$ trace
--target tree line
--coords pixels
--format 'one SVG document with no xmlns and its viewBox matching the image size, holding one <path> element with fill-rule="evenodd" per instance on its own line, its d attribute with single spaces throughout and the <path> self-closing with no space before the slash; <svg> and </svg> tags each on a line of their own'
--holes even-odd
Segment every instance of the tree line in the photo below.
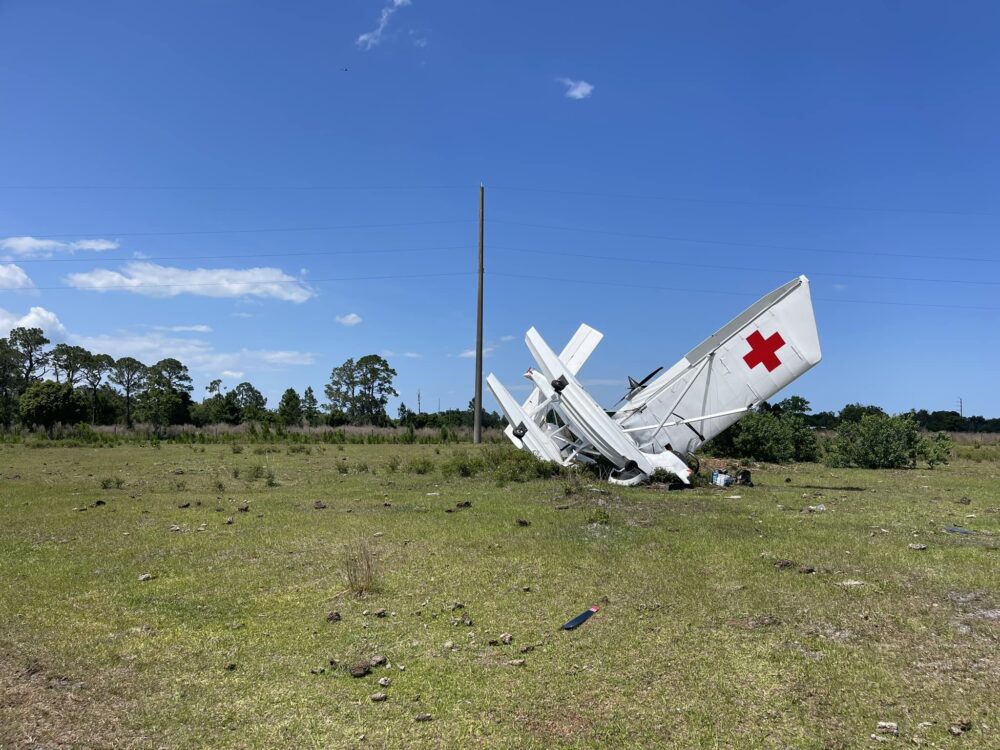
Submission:
<svg viewBox="0 0 1000 750">
<path fill-rule="evenodd" d="M 356 425 L 426 427 L 472 426 L 474 414 L 471 404 L 468 411 L 454 410 L 432 414 L 415 414 L 401 404 L 397 421 L 389 418 L 386 409 L 389 399 L 399 395 L 392 384 L 397 373 L 383 357 L 373 354 L 349 360 L 332 369 L 329 382 L 322 388 L 326 401 L 321 404 L 311 385 L 300 394 L 293 388 L 285 389 L 276 408 L 269 410 L 266 397 L 249 381 L 226 390 L 219 379 L 211 381 L 201 402 L 194 400 L 192 379 L 186 365 L 172 357 L 148 365 L 128 355 L 119 359 L 62 342 L 53 346 L 41 328 L 18 327 L 0 340 L 0 423 L 6 430 L 16 425 L 27 428 L 42 427 L 50 432 L 56 424 L 131 425 L 140 421 L 158 429 L 171 425 L 191 424 L 199 427 L 212 424 L 271 423 L 285 426 Z M 483 412 L 483 426 L 499 426 L 502 422 L 498 414 Z"/>
</svg>

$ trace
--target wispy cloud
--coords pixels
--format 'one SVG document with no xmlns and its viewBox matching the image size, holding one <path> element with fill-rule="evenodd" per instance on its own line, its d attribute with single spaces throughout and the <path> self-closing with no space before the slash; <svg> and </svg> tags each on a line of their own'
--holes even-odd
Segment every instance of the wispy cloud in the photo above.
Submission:
<svg viewBox="0 0 1000 750">
<path fill-rule="evenodd" d="M 238 379 L 243 378 L 245 373 L 242 371 L 224 370 L 219 374 L 223 377 L 227 378 Z"/>
<path fill-rule="evenodd" d="M 512 341 L 517 337 L 513 335 L 505 335 L 500 337 L 500 341 L 503 342 L 507 342 Z"/>
<path fill-rule="evenodd" d="M 353 312 L 343 315 L 339 315 L 335 317 L 336 322 L 347 327 L 352 327 L 360 324 L 363 320 L 361 316 Z"/>
<path fill-rule="evenodd" d="M 595 87 L 588 82 L 583 80 L 576 80 L 563 77 L 555 79 L 566 87 L 565 97 L 573 99 L 580 100 L 590 97 Z"/>
<path fill-rule="evenodd" d="M 156 330 L 171 332 L 184 332 L 207 333 L 211 332 L 213 330 L 209 325 L 203 324 L 194 324 L 192 325 L 155 326 L 152 327 Z"/>
<path fill-rule="evenodd" d="M 390 0 L 389 4 L 381 10 L 378 22 L 376 28 L 371 31 L 360 34 L 355 43 L 364 50 L 369 50 L 373 47 L 381 43 L 384 32 L 392 16 L 400 7 L 411 5 L 411 0 Z"/>
<path fill-rule="evenodd" d="M 476 350 L 472 348 L 463 351 L 457 356 L 461 358 L 473 358 L 476 354 Z M 487 345 L 483 347 L 483 357 L 488 356 L 496 351 L 496 345 Z"/>
<path fill-rule="evenodd" d="M 119 242 L 103 239 L 88 239 L 69 242 L 25 236 L 13 236 L 0 239 L 0 250 L 10 254 L 9 256 L 25 258 L 32 257 L 50 257 L 57 252 L 66 252 L 71 253 L 79 250 L 101 252 L 119 248 Z"/>
<path fill-rule="evenodd" d="M 396 352 L 392 350 L 383 350 L 381 357 L 382 356 L 386 358 L 397 357 L 412 358 L 410 359 L 422 358 L 422 354 L 410 351 L 406 352 Z"/>
<path fill-rule="evenodd" d="M 19 266 L 12 264 L 0 265 L 0 291 L 21 290 L 27 290 L 34 289 L 34 284 L 24 271 Z"/>
<path fill-rule="evenodd" d="M 49 339 L 60 340 L 66 336 L 66 330 L 56 314 L 42 307 L 36 306 L 30 308 L 28 312 L 21 315 L 0 308 L 0 335 L 5 336 L 14 328 L 21 327 L 30 328 L 34 327 L 41 328 Z"/>
<path fill-rule="evenodd" d="M 172 297 L 184 294 L 212 297 L 249 297 L 268 298 L 301 303 L 314 296 L 314 291 L 297 279 L 276 268 L 222 269 L 184 269 L 145 262 L 130 262 L 120 271 L 103 269 L 71 274 L 66 277 L 66 283 L 75 288 L 101 292 L 128 292 L 154 297 Z"/>
</svg>

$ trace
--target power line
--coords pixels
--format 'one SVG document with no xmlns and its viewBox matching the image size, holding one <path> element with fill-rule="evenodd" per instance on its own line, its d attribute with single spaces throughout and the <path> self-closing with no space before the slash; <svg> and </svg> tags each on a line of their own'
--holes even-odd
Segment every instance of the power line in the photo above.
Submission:
<svg viewBox="0 0 1000 750">
<path fill-rule="evenodd" d="M 738 292 L 716 289 L 697 289 L 689 287 L 669 287 L 621 282 L 612 282 L 600 280 L 590 280 L 489 271 L 490 275 L 503 277 L 527 279 L 551 282 L 562 282 L 603 286 L 611 286 L 683 293 L 691 293 L 727 296 L 755 297 L 755 293 Z M 814 300 L 827 302 L 842 303 L 899 306 L 942 309 L 956 309 L 1000 312 L 1000 307 L 973 306 L 927 303 L 914 303 L 879 300 L 861 300 L 842 298 L 831 298 L 813 297 Z"/>
<path fill-rule="evenodd" d="M 417 274 L 359 276 L 349 277 L 334 277 L 310 279 L 287 279 L 216 282 L 203 282 L 156 284 L 79 285 L 35 286 L 29 288 L 19 287 L 0 287 L 0 291 L 61 290 L 67 289 L 76 290 L 130 290 L 148 288 L 177 288 L 227 286 L 253 287 L 266 286 L 277 284 L 307 284 L 371 280 L 410 279 L 473 275 L 474 271 L 468 272 L 452 272 Z"/>
<path fill-rule="evenodd" d="M 25 236 L 40 239 L 49 239 L 73 237 L 77 238 L 82 237 L 109 236 L 120 237 L 172 236 L 231 234 L 243 234 L 332 231 L 350 229 L 385 228 L 453 224 L 470 224 L 469 219 L 441 220 L 386 223 L 332 225 L 324 226 L 267 228 L 199 230 L 165 231 L 125 232 L 86 232 L 8 235 L 9 236 Z"/>
<path fill-rule="evenodd" d="M 461 190 L 472 189 L 473 185 L 379 185 L 361 186 L 337 185 L 153 185 L 14 185 L 0 185 L 0 190 L 21 191 L 42 191 L 46 190 L 61 191 L 193 191 L 266 191 L 393 191 L 450 190 Z"/>
<path fill-rule="evenodd" d="M 677 195 L 656 195 L 625 193 L 609 193 L 593 191 L 577 191 L 515 186 L 491 186 L 491 189 L 500 190 L 607 198 L 617 198 L 631 200 L 647 200 L 711 204 L 726 204 L 758 207 L 801 208 L 827 210 L 898 213 L 934 214 L 947 215 L 989 217 L 998 217 L 1000 214 L 992 212 L 964 211 L 948 209 L 927 208 L 843 205 L 831 204 L 815 204 L 798 202 L 756 201 L 740 199 L 727 199 L 681 196 Z"/>
<path fill-rule="evenodd" d="M 532 228 L 626 237 L 684 242 L 714 245 L 784 250 L 799 252 L 811 252 L 841 255 L 856 255 L 866 257 L 880 257 L 954 261 L 961 261 L 995 263 L 1000 262 L 1000 258 L 983 258 L 969 257 L 857 251 L 762 243 L 698 238 L 679 236 L 638 233 L 592 228 L 538 224 L 494 219 L 492 223 Z"/>
<path fill-rule="evenodd" d="M 174 255 L 135 257 L 84 256 L 69 258 L 18 258 L 1 262 L 18 264 L 33 263 L 127 262 L 137 262 L 171 260 L 210 260 L 268 257 L 279 257 L 328 256 L 408 253 L 467 250 L 469 245 L 455 245 L 420 248 L 401 248 L 358 250 L 270 252 L 205 255 Z"/>
<path fill-rule="evenodd" d="M 517 248 L 494 245 L 492 249 L 538 255 L 545 255 L 625 262 L 651 263 L 655 264 L 720 270 L 798 275 L 799 271 L 791 271 L 738 266 L 727 264 L 704 264 L 652 258 L 637 258 L 590 254 Z M 827 272 L 818 272 L 812 271 L 809 275 L 820 276 L 880 280 L 959 284 L 1000 286 L 1000 281 L 989 281 L 958 279 L 944 279 L 921 277 L 909 277 L 882 275 Z"/>
</svg>

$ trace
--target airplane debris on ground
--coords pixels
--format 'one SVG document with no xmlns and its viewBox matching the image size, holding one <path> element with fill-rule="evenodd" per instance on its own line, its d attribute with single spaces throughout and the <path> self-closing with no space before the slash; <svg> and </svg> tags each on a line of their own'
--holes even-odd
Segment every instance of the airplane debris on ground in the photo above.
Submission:
<svg viewBox="0 0 1000 750">
<path fill-rule="evenodd" d="M 576 628 L 588 620 L 588 619 L 599 611 L 600 607 L 596 606 L 592 606 L 563 625 L 561 629 L 571 630 Z"/>
<path fill-rule="evenodd" d="M 687 462 L 693 452 L 817 364 L 822 358 L 807 277 L 800 276 L 766 295 L 688 353 L 665 373 L 660 366 L 640 380 L 628 378 L 628 390 L 611 411 L 601 407 L 576 378 L 578 373 L 604 335 L 583 323 L 558 357 L 533 326 L 524 339 L 539 368 L 528 370 L 525 376 L 535 387 L 524 404 L 518 403 L 492 372 L 486 382 L 509 422 L 505 432 L 514 445 L 542 459 L 568 466 L 606 461 L 613 466 L 609 482 L 630 486 L 647 482 L 654 473 L 666 471 L 688 485 L 693 471 Z"/>
</svg>

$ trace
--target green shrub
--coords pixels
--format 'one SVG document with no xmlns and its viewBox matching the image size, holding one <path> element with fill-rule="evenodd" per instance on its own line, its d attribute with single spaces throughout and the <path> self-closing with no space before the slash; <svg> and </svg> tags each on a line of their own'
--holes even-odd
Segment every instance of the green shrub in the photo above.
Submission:
<svg viewBox="0 0 1000 750">
<path fill-rule="evenodd" d="M 749 458 L 760 461 L 779 463 L 791 461 L 815 461 L 819 452 L 816 437 L 801 414 L 787 412 L 779 413 L 754 411 L 748 414 L 713 440 L 706 444 L 705 449 L 709 454 L 730 457 Z"/>
<path fill-rule="evenodd" d="M 415 474 L 422 475 L 428 474 L 434 470 L 434 462 L 425 457 L 419 457 L 410 461 L 408 465 L 408 471 Z"/>
<path fill-rule="evenodd" d="M 441 468 L 442 474 L 447 477 L 457 476 L 467 478 L 478 475 L 483 469 L 483 462 L 477 457 L 471 456 L 465 451 L 456 451 L 452 456 L 442 463 Z"/>
<path fill-rule="evenodd" d="M 859 421 L 843 423 L 840 427 L 838 434 L 831 442 L 826 458 L 826 464 L 836 467 L 854 467 L 874 469 L 895 469 L 915 466 L 923 446 L 916 419 L 910 414 L 891 416 L 882 413 L 867 413 Z"/>
</svg>

